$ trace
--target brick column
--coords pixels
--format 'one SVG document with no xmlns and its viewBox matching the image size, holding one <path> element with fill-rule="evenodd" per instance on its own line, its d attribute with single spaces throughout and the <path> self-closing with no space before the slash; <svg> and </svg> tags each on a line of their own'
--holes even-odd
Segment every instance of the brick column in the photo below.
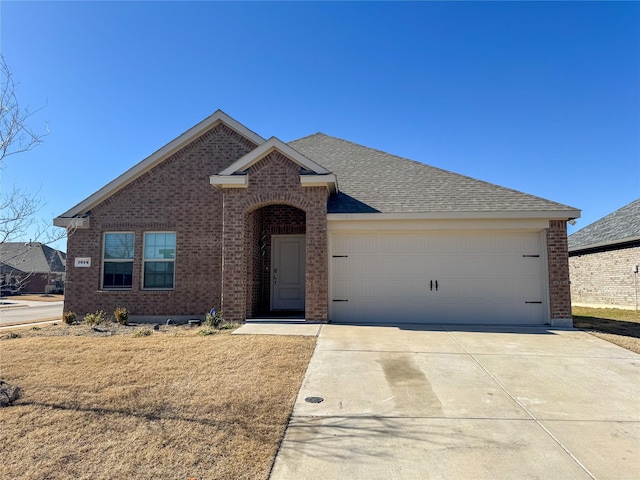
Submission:
<svg viewBox="0 0 640 480">
<path fill-rule="evenodd" d="M 546 232 L 549 282 L 550 317 L 552 326 L 572 326 L 570 280 L 569 273 L 568 248 L 566 222 L 559 220 L 551 220 L 550 225 Z"/>
<path fill-rule="evenodd" d="M 326 203 L 326 193 L 322 192 L 314 201 L 314 206 L 306 211 L 306 253 L 307 257 L 306 270 L 306 284 L 305 317 L 307 321 L 315 321 L 326 322 L 328 318 L 328 249 Z"/>
<path fill-rule="evenodd" d="M 243 322 L 246 318 L 246 286 L 244 240 L 244 216 L 238 203 L 231 198 L 236 192 L 229 191 L 225 193 L 225 199 L 223 203 L 223 241 L 222 253 L 223 257 L 222 268 L 222 309 L 225 320 L 235 322 Z"/>
</svg>

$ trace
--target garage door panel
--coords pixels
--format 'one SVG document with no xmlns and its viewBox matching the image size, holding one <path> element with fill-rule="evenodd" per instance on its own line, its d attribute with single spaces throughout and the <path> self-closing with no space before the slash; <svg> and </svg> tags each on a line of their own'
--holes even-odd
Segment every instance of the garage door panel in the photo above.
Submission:
<svg viewBox="0 0 640 480">
<path fill-rule="evenodd" d="M 429 284 L 419 277 L 413 276 L 388 276 L 382 281 L 370 278 L 359 278 L 355 276 L 345 276 L 335 280 L 336 290 L 344 297 L 353 301 L 357 299 L 362 300 L 375 301 L 379 298 L 383 297 L 387 299 L 394 298 L 402 299 L 407 298 L 419 298 L 425 295 L 429 289 Z"/>
<path fill-rule="evenodd" d="M 395 323 L 492 324 L 537 324 L 541 315 L 541 306 L 537 304 L 532 304 L 523 309 L 521 305 L 506 301 L 500 305 L 489 304 L 481 301 L 463 303 L 446 303 L 430 304 L 426 302 L 397 302 L 390 301 L 380 305 L 369 303 L 349 302 L 338 303 L 334 310 L 338 317 L 337 321 L 372 324 Z"/>
<path fill-rule="evenodd" d="M 444 323 L 541 324 L 545 317 L 542 294 L 544 282 L 540 235 L 533 233 L 504 234 L 469 232 L 452 234 L 414 233 L 408 235 L 390 234 L 333 234 L 332 239 L 331 300 L 344 300 L 331 303 L 331 317 L 332 321 L 375 323 L 403 322 L 416 323 Z"/>
</svg>

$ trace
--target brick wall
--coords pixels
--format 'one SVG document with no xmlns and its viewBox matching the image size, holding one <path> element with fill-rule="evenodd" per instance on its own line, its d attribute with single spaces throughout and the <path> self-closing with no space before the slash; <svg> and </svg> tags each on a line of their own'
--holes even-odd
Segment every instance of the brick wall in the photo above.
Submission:
<svg viewBox="0 0 640 480">
<path fill-rule="evenodd" d="M 277 152 L 272 152 L 250 168 L 248 188 L 224 189 L 223 278 L 222 301 L 226 319 L 243 321 L 255 305 L 255 266 L 249 265 L 258 256 L 251 252 L 248 239 L 256 237 L 256 217 L 248 216 L 253 212 L 266 206 L 264 224 L 268 224 L 266 212 L 272 214 L 271 228 L 285 229 L 286 233 L 300 233 L 299 216 L 295 226 L 294 210 L 278 207 L 285 205 L 298 210 L 305 214 L 306 252 L 307 252 L 305 314 L 306 320 L 327 321 L 328 283 L 327 217 L 326 213 L 327 189 L 323 187 L 302 187 L 299 178 L 300 170 L 299 166 Z"/>
<path fill-rule="evenodd" d="M 571 319 L 571 297 L 569 276 L 568 253 L 566 222 L 558 220 L 551 220 L 550 225 L 546 232 L 549 282 L 550 315 L 552 324 L 557 323 L 553 320 L 566 320 Z"/>
<path fill-rule="evenodd" d="M 258 312 L 263 310 L 262 306 L 265 294 L 263 280 L 266 260 L 266 240 L 264 237 L 264 213 L 262 208 L 247 214 L 245 225 L 245 251 L 248 252 L 247 265 L 247 318 L 252 318 Z"/>
<path fill-rule="evenodd" d="M 572 255 L 569 259 L 569 263 L 571 282 L 571 295 L 572 303 L 585 306 L 604 307 L 610 307 L 634 309 L 636 300 L 636 281 L 640 281 L 633 272 L 633 267 L 640 264 L 640 246 L 636 245 L 625 248 L 613 249 L 591 253 Z"/>
<path fill-rule="evenodd" d="M 49 274 L 45 273 L 30 273 L 32 274 L 16 275 L 16 279 L 19 285 L 21 286 L 20 291 L 21 294 L 34 293 L 34 294 L 49 293 L 56 285 L 55 280 L 59 279 L 62 275 L 53 273 Z"/>
<path fill-rule="evenodd" d="M 90 228 L 73 231 L 68 240 L 68 269 L 64 310 L 72 310 L 80 315 L 100 309 L 111 312 L 118 306 L 126 307 L 135 315 L 202 315 L 213 307 L 219 308 L 221 303 L 222 239 L 223 194 L 209 184 L 209 176 L 218 172 L 254 148 L 253 144 L 224 125 L 219 124 L 190 144 L 149 171 L 93 209 L 90 216 Z M 149 231 L 176 231 L 175 287 L 170 291 L 141 290 L 143 233 Z M 135 233 L 135 250 L 133 270 L 133 288 L 129 291 L 101 291 L 101 265 L 103 233 L 128 231 Z M 77 257 L 91 257 L 91 268 L 76 268 L 73 261 Z"/>
</svg>

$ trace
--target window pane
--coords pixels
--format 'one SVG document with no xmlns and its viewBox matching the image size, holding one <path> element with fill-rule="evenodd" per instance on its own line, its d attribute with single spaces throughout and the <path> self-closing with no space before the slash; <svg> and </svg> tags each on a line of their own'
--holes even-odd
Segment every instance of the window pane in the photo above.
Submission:
<svg viewBox="0 0 640 480">
<path fill-rule="evenodd" d="M 133 262 L 104 262 L 103 288 L 132 288 L 132 280 Z"/>
<path fill-rule="evenodd" d="M 144 288 L 173 288 L 174 270 L 174 261 L 169 262 L 146 262 L 144 266 Z"/>
<path fill-rule="evenodd" d="M 176 237 L 175 233 L 145 233 L 145 246 L 144 259 L 171 259 L 175 258 L 176 241 Z"/>
<path fill-rule="evenodd" d="M 134 233 L 105 233 L 104 256 L 105 259 L 132 259 L 134 255 Z"/>
</svg>

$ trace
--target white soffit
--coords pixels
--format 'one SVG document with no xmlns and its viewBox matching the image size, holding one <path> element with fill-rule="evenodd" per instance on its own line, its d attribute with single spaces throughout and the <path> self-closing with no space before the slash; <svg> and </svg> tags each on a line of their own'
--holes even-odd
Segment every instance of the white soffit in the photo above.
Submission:
<svg viewBox="0 0 640 480">
<path fill-rule="evenodd" d="M 434 212 L 396 213 L 334 213 L 326 215 L 329 221 L 359 221 L 382 220 L 427 220 L 436 219 L 440 220 L 457 219 L 529 219 L 560 220 L 566 220 L 580 218 L 580 210 L 572 210 L 544 211 L 468 211 Z"/>
<path fill-rule="evenodd" d="M 210 175 L 210 184 L 216 187 L 221 188 L 248 188 L 248 175 Z"/>
<path fill-rule="evenodd" d="M 215 187 L 220 188 L 248 188 L 248 174 L 243 175 L 214 175 L 210 176 L 210 184 Z M 334 174 L 327 174 L 325 175 L 300 175 L 300 182 L 303 187 L 310 187 L 319 186 L 328 188 L 331 193 L 337 193 L 337 182 Z"/>
<path fill-rule="evenodd" d="M 338 192 L 337 178 L 335 174 L 323 174 L 321 175 L 300 175 L 300 182 L 303 187 L 326 186 L 333 195 Z"/>
<path fill-rule="evenodd" d="M 58 218 L 73 217 L 86 212 L 136 179 L 193 141 L 207 131 L 222 123 L 253 143 L 260 145 L 264 143 L 265 139 L 238 122 L 222 111 L 218 109 L 216 112 L 185 132 L 175 139 L 133 167 L 65 213 Z"/>
<path fill-rule="evenodd" d="M 53 224 L 55 226 L 69 229 L 82 228 L 89 228 L 90 224 L 90 217 L 58 217 L 54 219 Z"/>
</svg>

